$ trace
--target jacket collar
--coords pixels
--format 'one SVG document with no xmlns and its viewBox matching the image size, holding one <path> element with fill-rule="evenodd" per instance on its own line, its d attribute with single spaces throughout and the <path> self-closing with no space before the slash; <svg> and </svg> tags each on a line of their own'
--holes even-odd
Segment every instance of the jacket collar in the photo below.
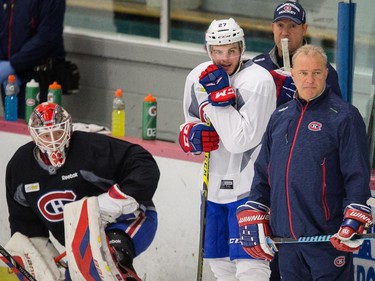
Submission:
<svg viewBox="0 0 375 281">
<path fill-rule="evenodd" d="M 330 88 L 327 84 L 324 90 L 323 90 L 321 94 L 314 98 L 308 101 L 306 101 L 300 98 L 299 97 L 298 91 L 296 91 L 294 97 L 298 104 L 304 106 L 307 104 L 313 105 L 319 103 L 327 97 L 330 91 Z"/>
</svg>

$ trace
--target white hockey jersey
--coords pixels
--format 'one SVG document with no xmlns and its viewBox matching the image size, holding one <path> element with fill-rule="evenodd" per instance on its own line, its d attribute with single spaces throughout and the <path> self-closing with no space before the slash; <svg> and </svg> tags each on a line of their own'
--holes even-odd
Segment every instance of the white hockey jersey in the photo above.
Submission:
<svg viewBox="0 0 375 281">
<path fill-rule="evenodd" d="M 276 92 L 274 80 L 267 70 L 249 60 L 241 66 L 240 71 L 230 77 L 231 85 L 236 93 L 236 105 L 223 107 L 208 105 L 204 107 L 204 112 L 214 127 L 220 137 L 219 148 L 210 153 L 208 194 L 208 200 L 217 203 L 230 203 L 244 198 L 249 195 L 253 174 L 254 163 L 259 152 L 262 137 L 265 131 L 269 119 L 276 106 Z M 209 61 L 199 65 L 192 70 L 187 77 L 185 85 L 183 106 L 185 119 L 185 124 L 189 122 L 200 122 L 199 106 L 202 102 L 207 101 L 207 93 L 199 82 L 199 75 L 213 62 Z"/>
</svg>

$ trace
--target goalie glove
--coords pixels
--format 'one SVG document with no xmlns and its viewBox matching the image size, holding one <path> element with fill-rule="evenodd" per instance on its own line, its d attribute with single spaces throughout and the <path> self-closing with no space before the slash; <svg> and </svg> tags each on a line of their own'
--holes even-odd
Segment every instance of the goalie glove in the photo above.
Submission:
<svg viewBox="0 0 375 281">
<path fill-rule="evenodd" d="M 47 237 L 32 237 L 30 238 L 16 231 L 4 247 L 10 256 L 10 259 L 13 259 L 28 272 L 30 277 L 31 276 L 35 278 L 32 280 L 52 280 L 56 281 L 60 280 L 64 280 L 64 273 L 65 269 L 56 264 L 54 258 L 60 254 Z M 13 261 L 8 259 L 6 254 L 5 256 L 0 255 L 0 280 L 29 280 L 32 278 L 23 277 L 23 274 L 18 270 Z M 5 266 L 7 270 L 3 270 Z"/>
<path fill-rule="evenodd" d="M 271 70 L 270 73 L 272 76 L 274 80 L 276 86 L 277 106 L 278 106 L 287 102 L 287 101 L 292 100 L 296 91 L 296 88 L 293 80 L 291 76 L 290 72 L 285 71 L 282 69 L 278 69 L 274 70 Z"/>
<path fill-rule="evenodd" d="M 199 82 L 205 89 L 208 94 L 208 102 L 214 106 L 220 106 L 224 107 L 225 106 L 232 105 L 235 103 L 236 95 L 234 89 L 230 85 L 229 80 L 229 76 L 225 70 L 219 65 L 210 64 L 202 73 L 199 78 Z"/>
<path fill-rule="evenodd" d="M 214 128 L 203 123 L 190 122 L 184 125 L 180 133 L 179 138 L 179 143 L 184 152 L 190 152 L 194 153 L 209 152 L 215 150 L 219 147 L 219 137 L 217 133 Z"/>
<path fill-rule="evenodd" d="M 106 193 L 101 194 L 97 197 L 101 216 L 102 220 L 105 225 L 116 222 L 121 215 L 132 214 L 132 212 L 136 216 L 138 212 L 139 205 L 136 200 L 132 197 L 125 194 L 119 188 L 118 184 L 114 184 Z"/>
<path fill-rule="evenodd" d="M 341 226 L 339 230 L 336 234 L 332 236 L 330 240 L 332 244 L 337 250 L 347 252 L 353 252 L 357 251 L 361 246 L 364 240 L 350 240 L 354 235 L 366 233 L 368 228 L 372 225 L 372 221 L 371 208 L 367 206 L 359 204 L 352 203 L 345 208 L 344 214 L 344 218 Z"/>
<path fill-rule="evenodd" d="M 253 201 L 249 201 L 244 204 L 239 206 L 237 209 L 237 218 L 239 226 L 239 230 L 240 240 L 242 246 L 246 253 L 255 259 L 261 259 L 271 261 L 277 249 L 274 244 L 268 244 L 267 237 L 271 236 L 270 235 L 269 222 L 269 208 L 263 204 Z"/>
<path fill-rule="evenodd" d="M 133 262 L 135 255 L 134 245 L 132 240 L 124 231 L 120 230 L 110 230 L 106 231 L 107 239 L 108 239 L 108 243 L 111 249 L 111 253 L 114 259 L 125 274 L 129 271 L 134 271 Z"/>
</svg>

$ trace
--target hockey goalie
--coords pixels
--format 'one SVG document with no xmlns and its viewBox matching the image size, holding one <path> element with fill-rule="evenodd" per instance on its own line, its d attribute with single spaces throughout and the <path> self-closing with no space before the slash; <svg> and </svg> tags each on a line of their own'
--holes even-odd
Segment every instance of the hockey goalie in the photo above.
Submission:
<svg viewBox="0 0 375 281">
<path fill-rule="evenodd" d="M 152 199 L 157 187 L 160 175 L 159 169 L 152 155 L 140 146 L 102 134 L 72 130 L 72 119 L 66 110 L 57 104 L 46 102 L 37 106 L 31 115 L 28 125 L 32 140 L 18 149 L 8 163 L 6 173 L 6 197 L 8 206 L 11 237 L 0 253 L 0 280 L 76 281 L 91 280 L 100 281 L 123 280 L 131 281 L 140 280 L 133 266 L 133 259 L 146 250 L 153 241 L 157 227 L 157 215 Z M 57 251 L 54 243 L 50 243 L 50 234 L 65 250 L 65 254 Z"/>
</svg>

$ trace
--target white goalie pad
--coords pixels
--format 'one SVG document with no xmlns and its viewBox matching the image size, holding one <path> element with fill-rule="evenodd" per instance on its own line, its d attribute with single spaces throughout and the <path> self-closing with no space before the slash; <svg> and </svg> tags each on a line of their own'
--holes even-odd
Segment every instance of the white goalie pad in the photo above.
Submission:
<svg viewBox="0 0 375 281">
<path fill-rule="evenodd" d="M 49 242 L 47 238 L 38 237 L 34 238 L 29 238 L 17 232 L 13 235 L 4 248 L 26 271 L 38 281 L 64 280 L 64 269 L 60 270 L 53 259 L 59 254 L 53 245 Z M 6 258 L 0 255 L 0 280 L 4 281 L 19 280 L 29 280 L 21 274 Z"/>
<path fill-rule="evenodd" d="M 72 280 L 77 281 L 96 281 L 100 280 L 105 281 L 118 281 L 126 279 L 118 268 L 113 260 L 108 246 L 103 224 L 100 215 L 97 197 L 89 197 L 78 201 L 67 204 L 64 207 L 65 243 L 69 270 Z"/>
</svg>

